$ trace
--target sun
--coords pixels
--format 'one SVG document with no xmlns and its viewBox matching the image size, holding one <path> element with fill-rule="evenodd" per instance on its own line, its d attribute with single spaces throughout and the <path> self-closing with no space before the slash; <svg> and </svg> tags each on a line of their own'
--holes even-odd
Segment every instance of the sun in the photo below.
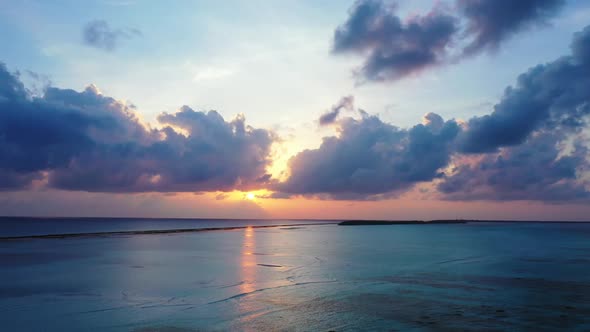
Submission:
<svg viewBox="0 0 590 332">
<path fill-rule="evenodd" d="M 246 198 L 249 200 L 253 200 L 257 197 L 256 196 L 254 193 L 250 192 L 246 194 Z"/>
</svg>

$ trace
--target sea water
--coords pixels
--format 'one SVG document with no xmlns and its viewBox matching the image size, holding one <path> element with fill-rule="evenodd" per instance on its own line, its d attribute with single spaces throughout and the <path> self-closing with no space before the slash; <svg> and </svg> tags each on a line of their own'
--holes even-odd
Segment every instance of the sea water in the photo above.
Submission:
<svg viewBox="0 0 590 332">
<path fill-rule="evenodd" d="M 334 225 L 285 226 L 191 233 L 0 241 L 0 330 L 5 331 L 328 331 L 443 331 L 522 330 L 539 331 L 590 330 L 590 224 L 556 223 L 468 223 L 441 225 L 342 226 Z M 153 220 L 150 229 L 165 227 Z"/>
</svg>

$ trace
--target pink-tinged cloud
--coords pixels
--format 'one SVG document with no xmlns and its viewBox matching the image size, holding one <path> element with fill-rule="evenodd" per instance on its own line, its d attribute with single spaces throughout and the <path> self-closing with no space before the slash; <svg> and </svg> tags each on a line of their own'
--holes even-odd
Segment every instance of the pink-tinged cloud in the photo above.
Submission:
<svg viewBox="0 0 590 332">
<path fill-rule="evenodd" d="M 290 176 L 286 181 L 277 185 L 275 189 L 283 193 L 298 195 L 314 195 L 318 197 L 341 199 L 369 199 L 382 198 L 377 195 L 406 191 L 418 182 L 427 182 L 443 175 L 439 169 L 448 164 L 452 151 L 452 144 L 460 129 L 455 121 L 444 122 L 438 115 L 432 114 L 428 117 L 433 121 L 417 125 L 408 130 L 401 129 L 381 121 L 378 117 L 366 115 L 360 119 L 346 118 L 339 121 L 339 136 L 325 137 L 319 149 L 301 151 L 289 161 Z"/>
<path fill-rule="evenodd" d="M 461 125 L 453 119 L 445 121 L 435 113 L 425 115 L 424 122 L 407 129 L 399 128 L 361 111 L 360 116 L 339 118 L 338 112 L 330 121 L 338 131 L 337 135 L 324 138 L 320 147 L 299 152 L 289 161 L 289 178 L 281 182 L 274 181 L 266 171 L 271 163 L 271 146 L 278 138 L 270 131 L 247 126 L 243 115 L 226 122 L 217 111 L 199 112 L 185 106 L 173 114 L 164 113 L 157 117 L 163 129 L 148 129 L 136 119 L 134 107 L 103 95 L 93 85 L 81 92 L 49 87 L 41 97 L 30 96 L 17 75 L 9 73 L 4 65 L 0 66 L 0 188 L 4 190 L 26 189 L 32 186 L 91 192 L 182 192 L 269 189 L 275 191 L 264 195 L 270 198 L 291 198 L 295 196 L 347 200 L 373 200 L 397 197 L 421 184 L 429 184 L 443 200 L 530 200 L 558 202 L 588 202 L 590 198 L 588 176 L 589 166 L 587 140 L 584 135 L 590 115 L 590 26 L 574 36 L 570 53 L 544 65 L 536 66 L 519 76 L 517 83 L 509 87 L 489 115 L 473 118 Z M 352 97 L 345 97 L 334 107 L 335 111 L 352 105 Z M 465 164 L 465 156 L 478 156 Z"/>
<path fill-rule="evenodd" d="M 534 67 L 519 77 L 516 86 L 506 88 L 504 95 L 491 114 L 470 119 L 462 128 L 453 120 L 445 122 L 441 117 L 433 113 L 425 115 L 425 125 L 417 125 L 408 130 L 399 129 L 373 116 L 364 115 L 360 120 L 346 118 L 338 121 L 340 135 L 326 138 L 318 149 L 306 150 L 293 157 L 289 163 L 291 177 L 274 188 L 282 194 L 302 195 L 334 199 L 385 199 L 411 189 L 418 183 L 434 181 L 442 199 L 451 200 L 532 200 L 556 202 L 590 201 L 590 184 L 586 175 L 590 170 L 587 141 L 583 134 L 590 119 L 590 51 L 590 26 L 573 37 L 570 55 L 563 56 L 552 62 Z M 447 169 L 452 156 L 483 154 L 476 162 L 462 163 L 465 158 L 457 158 L 451 169 Z"/>
<path fill-rule="evenodd" d="M 262 186 L 271 177 L 265 172 L 270 163 L 270 148 L 276 138 L 272 132 L 247 126 L 242 115 L 228 122 L 216 111 L 203 112 L 195 111 L 185 106 L 173 114 L 164 113 L 158 118 L 165 128 L 152 130 L 139 123 L 133 107 L 101 94 L 92 86 L 81 92 L 66 89 L 48 88 L 42 97 L 30 96 L 16 75 L 9 73 L 5 66 L 0 65 L 0 175 L 0 188 L 7 190 L 26 188 L 41 177 L 46 177 L 47 186 L 60 189 L 102 192 L 120 192 L 228 191 Z M 182 128 L 187 135 L 176 132 L 171 126 Z"/>
</svg>

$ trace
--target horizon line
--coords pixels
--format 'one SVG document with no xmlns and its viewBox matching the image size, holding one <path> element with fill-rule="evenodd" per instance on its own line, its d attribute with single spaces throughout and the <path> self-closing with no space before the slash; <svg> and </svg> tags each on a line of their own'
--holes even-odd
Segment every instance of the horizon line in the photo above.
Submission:
<svg viewBox="0 0 590 332">
<path fill-rule="evenodd" d="M 366 222 L 375 221 L 390 221 L 394 222 L 415 221 L 425 222 L 442 221 L 488 222 L 494 222 L 499 223 L 503 222 L 526 223 L 590 223 L 590 220 L 541 220 L 519 219 L 492 219 L 452 218 L 430 219 L 413 219 L 409 218 L 401 219 L 383 219 L 369 218 L 365 219 L 353 218 L 349 219 L 341 218 L 272 218 L 265 217 L 259 218 L 232 218 L 214 217 L 210 218 L 204 217 L 131 217 L 109 216 L 9 216 L 11 215 L 4 216 L 0 215 L 0 221 L 7 219 L 110 219 L 127 220 L 125 219 L 141 220 L 145 219 L 150 220 L 201 220 L 224 221 L 270 221 L 274 220 L 297 221 L 327 221 L 332 222 L 341 221 L 362 221 Z"/>
</svg>

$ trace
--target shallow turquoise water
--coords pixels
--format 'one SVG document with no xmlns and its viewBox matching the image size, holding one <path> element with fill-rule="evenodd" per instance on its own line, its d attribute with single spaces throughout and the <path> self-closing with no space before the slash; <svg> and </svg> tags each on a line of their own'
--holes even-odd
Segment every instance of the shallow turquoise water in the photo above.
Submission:
<svg viewBox="0 0 590 332">
<path fill-rule="evenodd" d="M 347 331 L 370 330 L 378 331 L 533 330 L 537 331 L 590 330 L 590 224 L 480 223 L 443 225 L 355 226 L 318 225 L 163 235 L 116 236 L 101 238 L 48 239 L 0 242 L 0 326 L 7 331 L 257 331 Z"/>
</svg>

